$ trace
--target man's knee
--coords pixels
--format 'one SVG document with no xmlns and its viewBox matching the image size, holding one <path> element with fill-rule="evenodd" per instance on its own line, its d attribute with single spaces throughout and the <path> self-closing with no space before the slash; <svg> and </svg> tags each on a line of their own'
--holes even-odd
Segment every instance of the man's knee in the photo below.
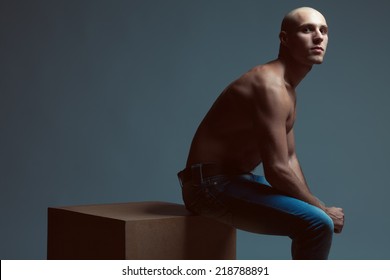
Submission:
<svg viewBox="0 0 390 280">
<path fill-rule="evenodd" d="M 333 236 L 334 225 L 332 220 L 326 213 L 319 209 L 312 208 L 312 211 L 307 212 L 307 216 L 305 218 L 305 226 L 303 230 L 297 235 L 293 237 L 292 252 L 293 259 L 327 259 L 331 247 Z"/>
<path fill-rule="evenodd" d="M 334 224 L 331 218 L 323 211 L 321 211 L 316 217 L 313 221 L 312 225 L 312 229 L 326 235 L 332 236 L 334 231 Z"/>
</svg>

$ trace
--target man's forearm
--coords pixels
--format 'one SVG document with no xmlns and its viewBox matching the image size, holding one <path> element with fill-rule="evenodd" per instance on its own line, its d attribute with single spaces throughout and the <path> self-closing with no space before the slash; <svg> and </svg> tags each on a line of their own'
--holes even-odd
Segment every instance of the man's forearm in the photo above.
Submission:
<svg viewBox="0 0 390 280">
<path fill-rule="evenodd" d="M 296 155 L 295 155 L 290 158 L 289 163 L 291 168 L 299 179 L 303 182 L 309 192 L 311 192 L 305 177 L 300 164 Z M 316 197 L 323 206 L 325 206 L 325 204 L 320 200 Z"/>
<path fill-rule="evenodd" d="M 267 179 L 273 187 L 284 193 L 289 196 L 299 199 L 315 206 L 323 210 L 325 209 L 325 205 L 316 197 L 311 193 L 309 188 L 307 185 L 302 172 L 298 163 L 294 165 L 296 167 L 288 166 L 281 168 L 275 168 L 265 169 L 265 174 Z M 298 172 L 295 170 L 299 170 Z"/>
<path fill-rule="evenodd" d="M 289 165 L 290 167 L 298 178 L 305 186 L 308 192 L 309 191 L 310 193 L 310 189 L 308 185 L 297 157 L 294 154 L 289 160 Z"/>
</svg>

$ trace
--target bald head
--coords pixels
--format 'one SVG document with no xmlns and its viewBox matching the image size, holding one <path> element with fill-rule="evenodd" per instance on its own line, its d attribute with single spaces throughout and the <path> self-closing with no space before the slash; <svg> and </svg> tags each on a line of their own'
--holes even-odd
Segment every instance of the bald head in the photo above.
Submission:
<svg viewBox="0 0 390 280">
<path fill-rule="evenodd" d="M 293 10 L 287 14 L 285 16 L 282 22 L 281 29 L 279 35 L 280 41 L 279 58 L 292 59 L 296 62 L 303 63 L 308 65 L 313 64 L 318 64 L 322 63 L 328 41 L 328 27 L 324 16 L 318 11 L 312 8 L 306 7 L 302 7 Z"/>
<path fill-rule="evenodd" d="M 289 31 L 293 30 L 301 25 L 307 18 L 314 17 L 320 18 L 326 25 L 326 21 L 323 15 L 318 11 L 312 8 L 308 7 L 302 7 L 293 10 L 284 16 L 281 26 L 281 31 L 289 32 Z"/>
</svg>

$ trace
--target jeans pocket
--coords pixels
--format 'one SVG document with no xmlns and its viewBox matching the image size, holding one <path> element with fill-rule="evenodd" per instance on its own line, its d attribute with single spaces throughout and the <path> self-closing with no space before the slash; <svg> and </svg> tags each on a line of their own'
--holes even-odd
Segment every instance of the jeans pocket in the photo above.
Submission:
<svg viewBox="0 0 390 280">
<path fill-rule="evenodd" d="M 223 197 L 224 187 L 228 182 L 227 178 L 219 177 L 212 177 L 214 178 L 209 178 L 200 186 L 190 186 L 191 189 L 190 194 L 186 200 L 186 205 L 189 210 L 197 214 L 220 221 L 226 223 L 231 224 L 231 215 L 227 204 L 223 201 Z"/>
</svg>

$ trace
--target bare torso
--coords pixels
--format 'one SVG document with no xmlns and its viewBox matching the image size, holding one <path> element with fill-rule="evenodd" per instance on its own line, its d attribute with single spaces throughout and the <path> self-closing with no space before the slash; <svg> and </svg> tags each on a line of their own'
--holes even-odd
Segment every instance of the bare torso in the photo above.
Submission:
<svg viewBox="0 0 390 280">
<path fill-rule="evenodd" d="M 264 65 L 256 67 L 245 74 L 235 81 L 224 90 L 201 123 L 194 137 L 187 162 L 187 167 L 194 164 L 211 162 L 227 165 L 237 171 L 245 173 L 250 172 L 259 164 L 263 165 L 264 174 L 267 180 L 274 189 L 284 194 L 306 202 L 319 208 L 326 212 L 334 223 L 334 232 L 341 232 L 344 222 L 343 209 L 336 207 L 328 207 L 312 194 L 305 179 L 295 151 L 294 134 L 293 126 L 296 113 L 296 95 L 294 90 L 310 71 L 313 65 L 322 63 L 328 40 L 328 30 L 325 18 L 316 10 L 307 7 L 293 10 L 284 18 L 279 36 L 280 40 L 279 58 Z"/>
<path fill-rule="evenodd" d="M 283 77 L 283 72 L 278 63 L 271 62 L 264 65 L 255 67 L 228 86 L 221 94 L 203 120 L 198 129 L 193 140 L 187 162 L 187 167 L 197 163 L 205 163 L 212 162 L 230 166 L 241 172 L 250 172 L 257 166 L 262 163 L 261 144 L 263 131 L 258 119 L 260 114 L 256 111 L 266 108 L 261 106 L 262 102 L 267 102 L 264 89 L 271 87 L 275 88 L 285 101 L 287 106 L 282 109 L 287 111 L 285 125 L 287 134 L 292 129 L 295 118 L 295 92 L 286 86 Z"/>
</svg>

